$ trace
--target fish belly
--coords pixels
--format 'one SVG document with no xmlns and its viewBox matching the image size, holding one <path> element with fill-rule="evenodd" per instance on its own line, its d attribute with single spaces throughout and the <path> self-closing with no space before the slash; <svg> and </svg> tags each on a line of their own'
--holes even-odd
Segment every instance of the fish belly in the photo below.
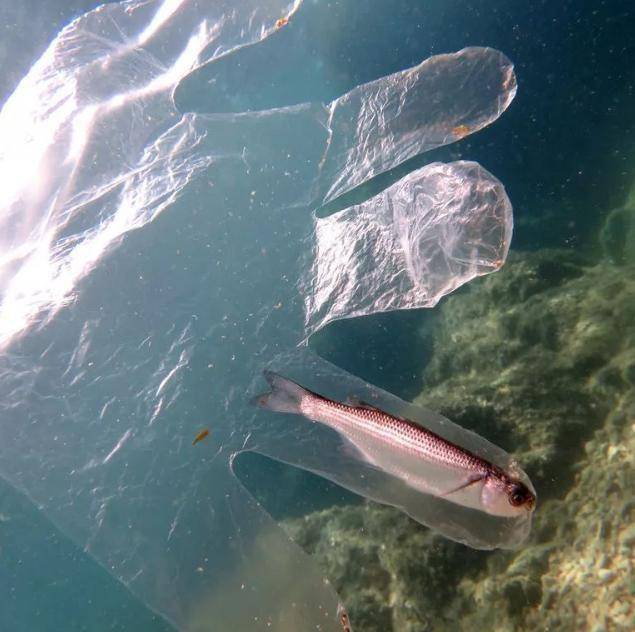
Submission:
<svg viewBox="0 0 635 632">
<path fill-rule="evenodd" d="M 443 498 L 450 502 L 479 510 L 485 511 L 481 498 L 481 493 L 484 482 L 478 481 L 462 489 L 458 489 L 470 481 L 478 473 L 471 469 L 453 466 L 427 457 L 425 453 L 414 448 L 408 448 L 399 443 L 386 440 L 363 430 L 346 430 L 342 428 L 340 432 L 356 449 L 365 462 L 401 480 L 409 486 L 423 493 Z"/>
</svg>

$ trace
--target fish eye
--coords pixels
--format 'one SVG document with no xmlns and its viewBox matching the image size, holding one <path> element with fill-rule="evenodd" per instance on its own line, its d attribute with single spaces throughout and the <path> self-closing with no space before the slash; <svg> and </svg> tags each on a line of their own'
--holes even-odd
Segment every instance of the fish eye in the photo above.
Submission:
<svg viewBox="0 0 635 632">
<path fill-rule="evenodd" d="M 510 488 L 508 496 L 509 503 L 513 506 L 519 506 L 525 503 L 528 497 L 527 492 L 522 485 L 518 484 L 513 484 Z"/>
</svg>

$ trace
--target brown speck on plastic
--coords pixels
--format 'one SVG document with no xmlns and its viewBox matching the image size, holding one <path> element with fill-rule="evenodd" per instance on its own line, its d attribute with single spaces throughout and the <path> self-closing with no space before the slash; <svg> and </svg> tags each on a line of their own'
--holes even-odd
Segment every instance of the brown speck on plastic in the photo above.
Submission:
<svg viewBox="0 0 635 632">
<path fill-rule="evenodd" d="M 464 124 L 463 124 L 456 126 L 452 129 L 452 133 L 453 135 L 461 138 L 469 134 L 471 130 L 470 127 Z"/>
<path fill-rule="evenodd" d="M 344 609 L 340 606 L 340 610 L 339 619 L 341 624 L 343 632 L 352 632 L 348 615 Z"/>
</svg>

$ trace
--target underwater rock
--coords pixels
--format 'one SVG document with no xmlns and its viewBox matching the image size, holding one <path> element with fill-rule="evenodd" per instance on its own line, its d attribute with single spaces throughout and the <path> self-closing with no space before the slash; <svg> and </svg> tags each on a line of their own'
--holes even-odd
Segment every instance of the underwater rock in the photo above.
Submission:
<svg viewBox="0 0 635 632">
<path fill-rule="evenodd" d="M 443 301 L 434 328 L 435 351 L 423 374 L 424 388 L 416 402 L 444 414 L 514 453 L 531 476 L 539 495 L 533 532 L 526 547 L 514 552 L 479 553 L 440 538 L 393 509 L 367 505 L 330 509 L 287 523 L 292 536 L 318 560 L 348 606 L 353 626 L 357 631 L 512 629 L 603 630 L 629 628 L 635 615 L 630 581 L 635 503 L 632 496 L 635 407 L 635 274 L 606 262 L 595 264 L 569 251 L 543 251 L 513 256 L 501 272 L 477 281 Z"/>
<path fill-rule="evenodd" d="M 599 235 L 599 239 L 604 255 L 613 263 L 618 265 L 635 264 L 635 185 L 631 190 L 624 205 L 614 209 L 608 213 Z"/>
<path fill-rule="evenodd" d="M 339 507 L 315 513 L 298 520 L 288 521 L 286 526 L 291 536 L 309 553 L 317 558 L 347 606 L 354 630 L 366 632 L 383 632 L 394 630 L 409 632 L 438 629 L 439 622 L 451 623 L 452 618 L 448 616 L 447 603 L 451 602 L 457 582 L 463 577 L 475 575 L 481 566 L 479 553 L 442 538 L 394 509 L 377 505 L 366 504 L 361 506 Z"/>
</svg>

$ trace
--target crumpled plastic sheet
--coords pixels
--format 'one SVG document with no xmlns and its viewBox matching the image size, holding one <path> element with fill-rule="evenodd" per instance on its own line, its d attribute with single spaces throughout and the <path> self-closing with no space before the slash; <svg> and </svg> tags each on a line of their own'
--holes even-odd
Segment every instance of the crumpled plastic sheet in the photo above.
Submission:
<svg viewBox="0 0 635 632">
<path fill-rule="evenodd" d="M 306 282 L 306 328 L 310 334 L 333 320 L 412 307 L 433 307 L 439 299 L 473 278 L 499 269 L 506 257 L 512 232 L 512 208 L 501 184 L 477 163 L 462 161 L 448 164 L 434 163 L 412 172 L 379 194 L 364 202 L 315 221 L 315 258 Z"/>
<path fill-rule="evenodd" d="M 297 346 L 333 319 L 430 305 L 472 277 L 498 269 L 506 258 L 512 227 L 511 207 L 501 184 L 475 162 L 435 163 L 413 172 L 367 201 L 322 218 L 314 210 L 415 155 L 456 140 L 495 121 L 513 99 L 516 87 L 512 64 L 498 51 L 481 47 L 433 57 L 415 67 L 358 87 L 329 104 L 312 103 L 255 112 L 194 114 L 178 112 L 172 94 L 196 68 L 260 42 L 275 31 L 276 19 L 299 10 L 301 2 L 143 0 L 102 6 L 66 26 L 25 78 L 0 113 L 1 230 L 0 289 L 0 474 L 146 604 L 181 629 L 340 629 L 337 594 L 234 477 L 230 463 L 241 450 L 254 450 L 319 473 L 379 501 L 394 504 L 453 538 L 483 548 L 514 545 L 526 535 L 528 524 L 472 524 L 472 515 L 429 506 L 400 485 L 348 458 L 334 433 L 309 422 L 264 414 L 248 406 L 249 395 L 261 389 L 260 370 L 269 363 L 333 395 L 371 388 Z M 507 455 L 432 413 L 409 409 L 408 413 L 508 466 Z M 406 405 L 374 389 L 374 396 L 389 409 Z M 191 441 L 203 425 L 210 428 L 210 438 L 194 447 Z"/>
</svg>

